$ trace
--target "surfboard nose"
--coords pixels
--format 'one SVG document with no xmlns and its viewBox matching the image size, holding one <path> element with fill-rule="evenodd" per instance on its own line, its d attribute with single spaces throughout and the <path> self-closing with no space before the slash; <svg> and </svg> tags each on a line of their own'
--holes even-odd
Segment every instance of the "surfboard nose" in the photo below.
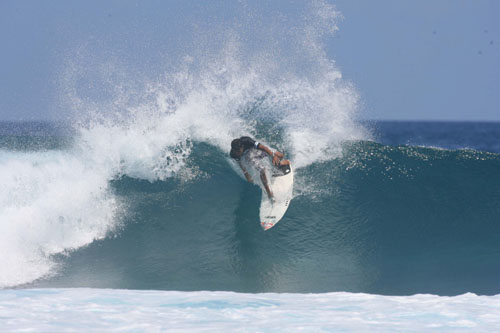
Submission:
<svg viewBox="0 0 500 333">
<path fill-rule="evenodd" d="M 261 222 L 261 225 L 264 230 L 267 230 L 273 227 L 274 225 L 272 223 L 268 222 Z"/>
</svg>

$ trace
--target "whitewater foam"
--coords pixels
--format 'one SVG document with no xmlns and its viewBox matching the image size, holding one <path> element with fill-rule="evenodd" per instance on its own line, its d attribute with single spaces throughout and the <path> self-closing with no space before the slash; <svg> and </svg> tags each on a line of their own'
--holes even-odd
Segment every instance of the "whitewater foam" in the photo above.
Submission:
<svg viewBox="0 0 500 333">
<path fill-rule="evenodd" d="M 500 296 L 477 296 L 471 293 L 453 297 L 442 297 L 431 295 L 418 295 L 402 297 L 344 293 L 308 294 L 249 294 L 225 292 L 185 292 L 87 289 L 31 289 L 0 291 L 0 311 L 3 321 L 3 329 L 10 330 L 59 331 L 83 330 L 88 331 L 117 330 L 164 331 L 203 331 L 210 332 L 233 331 L 249 332 L 262 331 L 278 332 L 303 331 L 309 332 L 334 331 L 415 331 L 472 329 L 476 332 L 492 332 L 500 329 Z"/>
<path fill-rule="evenodd" d="M 117 200 L 110 193 L 108 187 L 108 177 L 97 169 L 93 168 L 92 163 L 66 152 L 46 152 L 16 153 L 0 151 L 0 181 L 2 188 L 0 195 L 0 276 L 0 287 L 22 284 L 50 274 L 57 266 L 51 255 L 75 249 L 90 243 L 96 239 L 102 238 L 116 225 L 114 217 L 118 206 Z"/>
</svg>

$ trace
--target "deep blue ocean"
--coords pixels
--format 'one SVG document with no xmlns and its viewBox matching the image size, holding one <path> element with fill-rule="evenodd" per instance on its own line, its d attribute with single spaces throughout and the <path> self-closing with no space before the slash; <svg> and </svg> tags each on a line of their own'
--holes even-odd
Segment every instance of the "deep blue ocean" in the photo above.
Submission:
<svg viewBox="0 0 500 333">
<path fill-rule="evenodd" d="M 456 295 L 468 292 L 490 295 L 500 292 L 500 123 L 371 121 L 360 124 L 371 134 L 367 140 L 341 140 L 334 154 L 297 164 L 295 194 L 285 217 L 271 230 L 263 231 L 259 223 L 260 188 L 246 182 L 228 156 L 229 148 L 212 140 L 199 140 L 194 136 L 169 144 L 152 159 L 148 150 L 155 146 L 155 136 L 148 132 L 152 145 L 138 144 L 145 132 L 122 132 L 111 138 L 107 136 L 117 129 L 106 125 L 80 129 L 56 123 L 38 122 L 4 122 L 0 124 L 0 197 L 1 259 L 0 282 L 2 287 L 35 288 L 81 287 L 191 291 L 208 290 L 247 292 L 270 292 L 317 293 L 343 291 L 388 295 L 410 295 L 418 293 Z M 292 163 L 301 156 L 284 143 L 284 133 L 270 131 L 264 123 L 255 125 L 254 138 L 290 153 Z M 125 137 L 132 137 L 136 145 L 129 145 Z"/>
</svg>

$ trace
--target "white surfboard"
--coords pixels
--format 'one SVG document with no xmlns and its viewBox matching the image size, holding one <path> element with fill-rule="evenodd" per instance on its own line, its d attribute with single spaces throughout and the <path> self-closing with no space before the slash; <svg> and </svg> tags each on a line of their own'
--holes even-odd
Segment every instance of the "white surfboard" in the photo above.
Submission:
<svg viewBox="0 0 500 333">
<path fill-rule="evenodd" d="M 290 163 L 290 168 L 283 173 L 277 169 L 273 169 L 269 183 L 270 187 L 275 199 L 274 203 L 268 198 L 267 193 L 263 190 L 260 208 L 260 217 L 261 225 L 264 230 L 268 230 L 281 220 L 287 210 L 293 194 L 293 170 Z"/>
</svg>

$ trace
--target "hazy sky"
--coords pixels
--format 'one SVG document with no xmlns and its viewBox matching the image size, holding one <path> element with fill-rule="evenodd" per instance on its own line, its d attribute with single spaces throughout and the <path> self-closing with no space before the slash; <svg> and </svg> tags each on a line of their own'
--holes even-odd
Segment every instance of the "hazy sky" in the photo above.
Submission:
<svg viewBox="0 0 500 333">
<path fill-rule="evenodd" d="M 331 53 L 346 77 L 352 80 L 360 91 L 363 98 L 367 117 L 395 119 L 447 119 L 470 120 L 500 120 L 500 1 L 472 0 L 414 0 L 374 1 L 344 0 L 336 1 L 337 7 L 344 15 L 338 34 L 329 44 Z"/>
<path fill-rule="evenodd" d="M 378 0 L 331 0 L 344 18 L 338 23 L 339 29 L 334 36 L 325 39 L 327 53 L 340 69 L 345 79 L 353 83 L 360 93 L 363 117 L 370 119 L 500 120 L 500 1 L 494 0 Z M 245 1 L 214 2 L 160 1 L 48 1 L 0 0 L 0 120 L 56 118 L 59 111 L 58 98 L 62 86 L 61 76 L 64 59 L 73 55 L 68 51 L 94 43 L 93 51 L 111 47 L 117 38 L 121 40 L 119 57 L 128 52 L 129 63 L 142 56 L 141 66 L 153 67 L 158 55 L 178 51 L 191 42 L 187 30 L 199 25 L 228 21 L 245 11 Z M 258 14 L 263 22 L 272 21 L 267 15 L 279 15 L 292 18 L 299 17 L 303 1 L 258 1 L 253 7 L 261 7 Z"/>
</svg>

